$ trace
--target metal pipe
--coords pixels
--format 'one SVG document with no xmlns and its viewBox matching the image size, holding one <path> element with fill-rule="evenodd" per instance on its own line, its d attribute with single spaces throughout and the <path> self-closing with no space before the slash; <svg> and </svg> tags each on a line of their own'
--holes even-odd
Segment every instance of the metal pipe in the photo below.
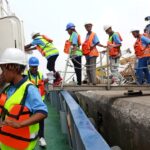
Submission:
<svg viewBox="0 0 150 150">
<path fill-rule="evenodd" d="M 67 72 L 68 64 L 70 58 L 70 54 L 69 54 L 67 59 L 65 69 L 63 78 L 61 86 L 61 89 L 63 89 L 64 84 Z"/>
<path fill-rule="evenodd" d="M 110 86 L 109 75 L 109 49 L 107 47 L 107 51 L 106 55 L 107 59 L 106 57 L 107 61 L 107 90 L 110 90 Z"/>
</svg>

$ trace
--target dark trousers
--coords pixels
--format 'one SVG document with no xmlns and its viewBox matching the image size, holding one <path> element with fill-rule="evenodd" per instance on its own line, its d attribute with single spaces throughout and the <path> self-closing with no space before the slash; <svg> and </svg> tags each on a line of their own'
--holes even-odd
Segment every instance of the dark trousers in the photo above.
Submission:
<svg viewBox="0 0 150 150">
<path fill-rule="evenodd" d="M 40 121 L 39 124 L 39 133 L 38 131 L 39 138 L 44 137 L 44 119 Z"/>
<path fill-rule="evenodd" d="M 82 70 L 81 69 L 82 57 L 80 56 L 76 57 L 74 57 L 72 58 L 72 62 L 74 66 L 77 79 L 77 84 L 80 85 L 81 85 L 82 79 Z"/>
<path fill-rule="evenodd" d="M 49 71 L 53 71 L 55 73 L 56 72 L 55 67 L 55 62 L 58 56 L 59 55 L 53 55 L 55 56 L 51 56 L 51 57 L 47 59 L 47 68 Z"/>
</svg>

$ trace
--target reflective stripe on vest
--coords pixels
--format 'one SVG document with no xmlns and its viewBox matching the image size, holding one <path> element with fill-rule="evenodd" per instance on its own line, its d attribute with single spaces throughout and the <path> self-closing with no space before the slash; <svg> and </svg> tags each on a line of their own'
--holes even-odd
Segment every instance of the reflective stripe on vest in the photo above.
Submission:
<svg viewBox="0 0 150 150">
<path fill-rule="evenodd" d="M 47 57 L 52 55 L 59 54 L 59 53 L 58 49 L 54 47 L 53 43 L 48 42 L 43 36 L 39 36 L 34 39 L 37 40 L 35 39 L 40 40 L 41 40 L 44 45 L 37 45 L 37 47 L 36 47 L 43 56 Z"/>
<path fill-rule="evenodd" d="M 141 38 L 141 34 L 140 36 L 136 41 L 134 45 L 135 55 L 139 58 L 145 57 L 149 57 L 150 55 L 150 46 L 149 45 L 146 47 L 145 48 L 142 44 Z"/>
<path fill-rule="evenodd" d="M 113 48 L 109 49 L 109 54 L 111 57 L 115 57 L 119 55 L 120 53 L 120 47 L 116 47 L 118 48 Z M 113 37 L 115 34 L 119 36 L 120 41 L 122 41 L 122 39 L 119 33 L 116 32 L 112 34 L 109 38 L 109 40 L 107 44 L 108 46 L 112 44 L 116 45 L 116 44 L 113 39 Z"/>
<path fill-rule="evenodd" d="M 44 100 L 45 96 L 45 87 L 43 79 L 43 74 L 42 73 L 38 71 L 36 77 L 34 78 L 33 74 L 32 76 L 29 70 L 27 73 L 27 74 L 30 81 L 36 86 L 37 86 L 37 87 L 39 91 L 41 96 L 42 96 L 42 100 Z"/>
<path fill-rule="evenodd" d="M 98 57 L 99 55 L 97 48 L 95 46 L 91 51 L 92 42 L 94 38 L 95 34 L 93 31 L 89 36 L 88 39 L 86 39 L 84 43 L 82 45 L 82 51 L 84 55 L 90 56 L 94 56 Z"/>
<path fill-rule="evenodd" d="M 20 149 L 24 150 L 30 147 L 35 148 L 33 147 L 35 144 L 31 141 L 33 141 L 37 140 L 39 128 L 39 124 L 36 124 L 32 125 L 20 128 L 19 129 L 11 127 L 6 125 L 1 127 L 0 130 L 0 141 L 2 144 L 15 149 Z M 13 94 L 13 95 L 6 100 L 3 107 L 3 111 L 1 112 L 1 116 L 5 117 L 3 118 L 4 120 L 8 119 L 9 120 L 13 120 L 17 122 L 20 122 L 26 120 L 30 118 L 31 113 L 27 107 L 25 106 L 24 106 L 26 98 L 29 85 L 31 85 L 31 82 L 27 81 L 25 81 Z M 0 104 L 4 103 L 3 102 L 2 97 L 0 97 Z M 32 147 L 32 142 L 34 145 Z M 1 102 L 2 100 L 2 103 Z"/>
<path fill-rule="evenodd" d="M 75 32 L 73 32 L 69 39 L 70 40 L 68 40 L 65 42 L 64 51 L 67 55 L 68 54 L 71 52 L 71 56 L 72 55 L 82 56 L 82 52 L 79 47 L 80 47 L 81 43 L 81 39 L 80 35 Z M 79 35 L 78 36 L 78 44 L 76 45 L 77 49 L 78 50 L 72 51 L 71 49 L 72 41 L 75 34 Z"/>
</svg>

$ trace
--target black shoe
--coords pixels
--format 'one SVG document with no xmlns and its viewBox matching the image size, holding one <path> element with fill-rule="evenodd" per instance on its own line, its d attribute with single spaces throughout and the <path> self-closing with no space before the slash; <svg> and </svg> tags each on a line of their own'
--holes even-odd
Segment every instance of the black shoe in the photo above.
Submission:
<svg viewBox="0 0 150 150">
<path fill-rule="evenodd" d="M 83 84 L 79 83 L 77 83 L 78 86 L 79 84 L 79 86 Z"/>
</svg>

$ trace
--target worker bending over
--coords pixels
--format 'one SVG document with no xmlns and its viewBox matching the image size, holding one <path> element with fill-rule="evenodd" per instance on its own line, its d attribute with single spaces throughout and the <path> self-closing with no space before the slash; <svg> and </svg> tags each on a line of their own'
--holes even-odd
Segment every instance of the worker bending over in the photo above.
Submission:
<svg viewBox="0 0 150 150">
<path fill-rule="evenodd" d="M 53 44 L 53 40 L 50 39 L 44 35 L 39 35 L 41 34 L 37 32 L 33 32 L 35 33 L 31 33 L 33 34 L 31 35 L 33 40 L 32 43 L 29 44 L 25 46 L 25 51 L 35 50 L 39 50 L 39 51 L 42 55 L 44 57 L 47 59 L 47 69 L 51 72 L 53 72 L 55 78 L 54 83 L 54 85 L 59 85 L 62 79 L 60 76 L 61 75 L 57 72 L 56 72 L 55 68 L 55 64 L 56 60 L 59 55 L 59 51 L 58 50 Z"/>
</svg>

